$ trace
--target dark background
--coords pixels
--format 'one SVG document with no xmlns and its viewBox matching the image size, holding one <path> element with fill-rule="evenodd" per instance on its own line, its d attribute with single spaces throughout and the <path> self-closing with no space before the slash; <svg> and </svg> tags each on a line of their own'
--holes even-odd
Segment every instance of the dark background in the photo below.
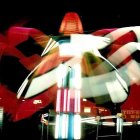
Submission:
<svg viewBox="0 0 140 140">
<path fill-rule="evenodd" d="M 120 0 L 114 1 L 96 0 L 50 0 L 42 1 L 44 0 L 36 1 L 25 0 L 23 1 L 21 0 L 16 2 L 12 1 L 7 1 L 1 2 L 0 9 L 0 32 L 4 31 L 9 27 L 17 23 L 24 23 L 24 26 L 29 27 L 34 27 L 43 31 L 47 34 L 58 34 L 58 30 L 61 23 L 61 21 L 65 13 L 70 11 L 78 13 L 80 17 L 83 24 L 84 31 L 87 32 L 95 31 L 96 30 L 106 28 L 116 28 L 130 26 L 139 26 L 140 24 L 139 4 L 134 1 L 126 1 Z"/>
</svg>

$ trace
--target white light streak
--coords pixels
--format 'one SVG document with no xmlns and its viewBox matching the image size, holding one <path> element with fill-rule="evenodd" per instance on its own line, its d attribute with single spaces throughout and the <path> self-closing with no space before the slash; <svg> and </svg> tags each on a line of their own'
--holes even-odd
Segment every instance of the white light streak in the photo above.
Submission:
<svg viewBox="0 0 140 140">
<path fill-rule="evenodd" d="M 60 108 L 61 96 L 61 90 L 59 89 L 57 90 L 57 94 L 56 107 L 56 112 L 60 112 Z"/>
<path fill-rule="evenodd" d="M 81 138 L 81 116 L 79 114 L 75 114 L 77 115 L 74 115 L 74 139 L 76 139 L 76 140 Z"/>
</svg>

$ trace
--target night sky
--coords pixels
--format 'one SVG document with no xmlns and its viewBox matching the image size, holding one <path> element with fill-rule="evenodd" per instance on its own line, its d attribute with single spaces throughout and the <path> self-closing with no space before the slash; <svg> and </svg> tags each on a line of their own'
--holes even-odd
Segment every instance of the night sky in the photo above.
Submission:
<svg viewBox="0 0 140 140">
<path fill-rule="evenodd" d="M 84 31 L 87 33 L 88 32 L 94 31 L 99 29 L 108 28 L 116 28 L 130 26 L 139 26 L 140 24 L 140 18 L 138 5 L 137 3 L 133 1 L 133 3 L 128 2 L 128 1 L 125 3 L 120 0 L 111 2 L 109 1 L 97 0 L 99 1 L 87 0 L 53 0 L 47 1 L 49 0 L 43 1 L 43 0 L 31 2 L 30 2 L 26 0 L 22 1 L 14 2 L 15 1 L 5 3 L 1 3 L 0 8 L 0 32 L 3 32 L 11 26 L 17 24 L 17 25 L 21 25 L 27 27 L 33 27 L 39 29 L 43 31 L 47 34 L 58 34 L 58 30 L 61 23 L 61 21 L 66 12 L 77 12 L 79 15 L 83 24 Z"/>
</svg>

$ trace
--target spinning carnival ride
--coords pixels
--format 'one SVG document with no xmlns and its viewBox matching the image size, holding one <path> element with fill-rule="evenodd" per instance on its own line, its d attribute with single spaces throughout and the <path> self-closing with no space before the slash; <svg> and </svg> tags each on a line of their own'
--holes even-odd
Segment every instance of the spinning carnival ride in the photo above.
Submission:
<svg viewBox="0 0 140 140">
<path fill-rule="evenodd" d="M 56 36 L 47 36 L 42 32 L 36 29 L 20 27 L 12 27 L 8 30 L 6 38 L 3 36 L 0 38 L 2 43 L 1 56 L 1 71 L 2 75 L 0 89 L 0 98 L 1 96 L 0 106 L 2 107 L 1 120 L 3 120 L 3 109 L 10 114 L 12 121 L 18 121 L 29 117 L 41 109 L 46 107 L 51 103 L 53 103 L 56 117 L 56 121 L 52 123 L 55 125 L 55 138 L 60 139 L 80 139 L 81 137 L 82 123 L 90 123 L 97 126 L 101 125 L 108 126 L 116 126 L 116 132 L 120 134 L 122 133 L 122 127 L 128 125 L 139 124 L 140 112 L 139 97 L 139 83 L 140 77 L 139 60 L 137 56 L 139 53 L 140 44 L 139 43 L 139 37 L 140 27 L 128 27 L 116 29 L 105 29 L 96 31 L 91 34 L 84 34 L 83 31 L 82 25 L 77 14 L 72 12 L 67 14 L 70 16 L 69 25 L 64 22 L 59 30 L 62 35 Z M 6 80 L 7 69 L 5 68 L 6 64 L 11 64 L 13 60 L 16 65 L 16 75 L 14 69 L 9 77 L 9 71 L 8 74 L 8 80 Z M 66 16 L 63 20 L 67 20 Z M 47 125 L 51 125 L 50 121 Z M 13 78 L 15 83 L 13 85 Z M 137 99 L 137 104 L 135 103 Z M 119 106 L 116 110 L 115 108 Z"/>
</svg>

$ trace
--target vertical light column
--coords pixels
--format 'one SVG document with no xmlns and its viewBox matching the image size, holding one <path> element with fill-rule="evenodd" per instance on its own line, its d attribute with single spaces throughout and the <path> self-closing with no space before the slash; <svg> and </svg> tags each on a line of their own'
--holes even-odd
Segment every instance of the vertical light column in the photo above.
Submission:
<svg viewBox="0 0 140 140">
<path fill-rule="evenodd" d="M 3 107 L 0 107 L 0 135 L 2 133 L 3 121 L 3 117 L 4 111 Z"/>
<path fill-rule="evenodd" d="M 68 87 L 69 71 L 68 73 L 69 68 L 62 64 L 60 64 L 58 68 L 57 75 L 57 84 L 58 88 L 57 92 L 56 107 L 56 111 L 57 115 L 56 115 L 55 132 L 55 138 L 58 139 L 67 139 L 68 137 L 68 114 L 66 114 L 67 106 Z"/>
<path fill-rule="evenodd" d="M 81 118 L 80 114 L 81 108 L 80 104 L 81 105 L 80 101 L 81 97 L 80 93 L 81 85 L 81 68 L 80 64 L 75 64 L 77 65 L 73 65 L 75 66 L 73 67 L 75 75 L 74 74 L 73 81 L 73 87 L 72 87 L 74 90 L 74 123 L 73 121 L 74 125 L 74 130 L 73 128 L 74 133 L 73 138 L 76 139 L 76 140 L 81 138 Z"/>
<path fill-rule="evenodd" d="M 116 127 L 117 127 L 116 130 L 118 134 L 122 134 L 123 128 L 123 120 L 122 115 L 123 114 L 119 113 L 117 115 L 117 120 L 116 124 L 117 122 Z"/>
<path fill-rule="evenodd" d="M 81 126 L 80 107 L 80 96 L 81 78 L 81 74 L 80 65 L 75 65 L 72 67 L 68 67 L 63 64 L 62 66 L 62 63 L 58 69 L 58 86 L 56 104 L 56 114 L 57 112 L 56 118 L 55 137 L 57 139 L 66 139 L 70 140 L 75 139 L 80 139 L 81 135 Z"/>
</svg>

